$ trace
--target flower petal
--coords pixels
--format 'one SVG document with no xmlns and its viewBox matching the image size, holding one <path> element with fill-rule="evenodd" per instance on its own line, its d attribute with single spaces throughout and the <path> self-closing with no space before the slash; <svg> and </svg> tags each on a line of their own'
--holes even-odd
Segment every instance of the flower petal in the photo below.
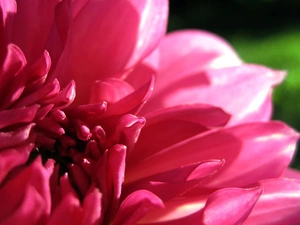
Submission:
<svg viewBox="0 0 300 225">
<path fill-rule="evenodd" d="M 133 193 L 126 198 L 122 203 L 116 215 L 112 225 L 132 225 L 137 224 L 138 221 L 148 212 L 153 209 L 158 208 L 162 208 L 163 204 L 161 200 L 156 196 L 150 192 L 145 190 L 141 190 Z"/>
<path fill-rule="evenodd" d="M 261 225 L 280 225 L 293 224 L 295 225 L 300 223 L 299 212 L 300 214 L 300 182 L 296 180 L 284 179 L 275 179 L 271 180 L 265 180 L 258 183 L 265 189 L 263 193 L 259 199 L 252 212 L 248 218 L 243 224 L 248 225 L 252 224 Z"/>
<path fill-rule="evenodd" d="M 33 105 L 33 106 L 15 109 L 6 110 L 0 111 L 0 129 L 16 124 L 21 123 L 28 122 L 32 122 L 32 121 L 35 117 L 36 113 L 39 108 L 39 105 Z"/>
<path fill-rule="evenodd" d="M 232 115 L 230 123 L 231 125 L 239 123 L 265 121 L 270 120 L 271 110 L 271 102 L 270 94 L 273 86 L 283 79 L 285 72 L 272 70 L 261 66 L 253 65 L 244 65 L 240 66 L 221 69 L 208 69 L 196 74 L 188 74 L 183 78 L 178 80 L 165 82 L 163 88 L 159 91 L 155 90 L 142 112 L 147 112 L 162 108 L 167 107 L 185 104 L 193 104 L 197 103 L 214 105 L 221 108 Z"/>
<path fill-rule="evenodd" d="M 4 62 L 0 71 L 0 94 L 1 98 L 0 105 L 0 109 L 4 109 L 10 106 L 19 98 L 23 91 L 25 86 L 26 78 L 27 80 L 27 75 L 22 72 L 26 64 L 26 60 L 24 55 L 20 49 L 16 46 L 10 43 L 7 48 L 7 54 Z"/>
<path fill-rule="evenodd" d="M 208 130 L 214 127 L 218 127 L 226 124 L 230 117 L 223 111 L 221 109 L 205 105 L 193 105 L 187 105 L 174 107 L 156 111 L 145 116 L 147 122 L 145 126 L 142 130 L 137 143 L 132 151 L 129 153 L 127 165 L 129 167 L 136 162 L 172 145 Z"/>
<path fill-rule="evenodd" d="M 46 42 L 51 29 L 54 18 L 54 9 L 57 4 L 59 0 L 24 0 L 20 1 L 17 1 L 17 12 L 14 17 L 14 30 L 12 40 L 13 44 L 14 43 L 20 47 L 24 53 L 29 63 L 32 63 L 42 55 L 45 48 Z M 33 34 L 40 34 L 38 35 L 31 35 Z"/>
<path fill-rule="evenodd" d="M 0 151 L 0 182 L 2 182 L 4 178 L 8 175 L 11 170 L 17 166 L 24 164 L 28 160 L 30 152 L 34 146 L 31 142 L 30 144 L 23 145 L 10 149 L 5 149 Z"/>
<path fill-rule="evenodd" d="M 27 140 L 29 138 L 31 130 L 35 124 L 30 124 L 28 125 L 18 129 L 13 130 L 15 131 L 4 132 L 0 132 L 0 149 L 7 148 L 21 144 Z"/>
<path fill-rule="evenodd" d="M 19 204 L 17 208 L 9 216 L 5 218 L 1 217 L 0 222 L 1 225 L 21 224 L 20 223 L 20 221 L 22 221 L 22 225 L 29 225 L 36 224 L 39 222 L 43 222 L 41 221 L 43 214 L 44 209 L 45 211 L 45 202 L 41 195 L 36 191 L 34 187 L 33 187 L 29 185 L 25 188 L 24 196 L 23 200 Z M 9 202 L 5 202 L 5 204 L 9 204 Z"/>
<path fill-rule="evenodd" d="M 100 222 L 102 213 L 103 213 L 101 207 L 101 199 L 102 195 L 98 189 L 94 188 L 94 189 L 90 191 L 84 199 L 83 202 L 83 207 L 82 219 L 80 224 L 83 225 L 97 225 L 102 223 Z"/>
<path fill-rule="evenodd" d="M 77 85 L 78 98 L 76 100 L 77 103 L 87 103 L 89 96 L 85 95 L 85 90 L 89 90 L 95 80 L 111 77 L 115 74 L 131 68 L 149 54 L 156 46 L 165 33 L 168 7 L 168 0 L 148 1 L 132 0 L 122 1 L 124 0 L 101 1 L 91 0 L 85 5 L 74 19 L 67 45 L 69 45 L 62 57 L 55 72 L 55 76 L 65 85 L 73 78 Z M 83 75 L 85 78 L 85 82 L 80 82 Z M 117 24 L 115 18 L 119 18 Z"/>
<path fill-rule="evenodd" d="M 230 185 L 237 186 L 241 186 L 249 184 L 261 179 L 266 179 L 280 176 L 282 172 L 288 165 L 294 153 L 296 143 L 299 137 L 297 133 L 285 125 L 279 122 L 272 122 L 268 123 L 259 123 L 247 124 L 212 132 L 206 132 L 188 139 L 162 150 L 151 156 L 132 165 L 126 172 L 126 177 L 130 180 L 134 180 L 179 167 L 179 166 L 210 159 L 225 159 L 224 167 L 215 175 L 214 179 L 202 183 L 202 186 L 209 186 L 217 187 Z M 262 155 L 267 157 L 261 157 Z"/>
<path fill-rule="evenodd" d="M 290 168 L 287 168 L 283 171 L 283 175 L 282 173 L 281 177 L 286 178 L 295 179 L 300 180 L 300 174 L 299 170 L 294 169 Z"/>
<path fill-rule="evenodd" d="M 237 225 L 242 223 L 248 216 L 251 212 L 262 192 L 262 188 L 245 189 L 231 188 L 222 189 L 215 192 L 209 197 L 204 208 L 202 219 L 204 225 Z"/>
<path fill-rule="evenodd" d="M 62 220 L 64 225 L 72 225 L 76 224 L 81 220 L 82 214 L 82 209 L 80 205 L 80 201 L 71 194 L 70 194 L 66 196 L 65 196 L 61 203 L 58 206 L 54 211 L 47 224 L 48 225 L 54 225 L 61 224 Z"/>
</svg>

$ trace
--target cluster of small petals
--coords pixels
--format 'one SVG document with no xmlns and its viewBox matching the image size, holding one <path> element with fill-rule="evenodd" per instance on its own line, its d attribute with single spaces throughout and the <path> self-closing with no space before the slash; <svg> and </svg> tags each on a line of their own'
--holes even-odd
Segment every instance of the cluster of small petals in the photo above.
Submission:
<svg viewBox="0 0 300 225">
<path fill-rule="evenodd" d="M 62 0 L 9 0 L 0 2 L 2 17 L 0 32 L 0 225 L 16 224 L 125 225 L 146 224 L 150 225 L 197 224 L 217 225 L 254 224 L 299 224 L 300 190 L 299 172 L 286 169 L 293 156 L 299 134 L 281 122 L 270 122 L 272 88 L 283 80 L 285 72 L 243 63 L 229 44 L 221 38 L 208 32 L 194 30 L 180 31 L 165 35 L 168 10 L 168 0 L 78 0 L 74 1 Z"/>
</svg>

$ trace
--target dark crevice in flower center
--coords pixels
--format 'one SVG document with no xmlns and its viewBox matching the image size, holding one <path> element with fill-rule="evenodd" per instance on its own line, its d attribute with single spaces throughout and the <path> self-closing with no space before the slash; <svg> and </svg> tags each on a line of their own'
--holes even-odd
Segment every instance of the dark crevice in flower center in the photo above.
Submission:
<svg viewBox="0 0 300 225">
<path fill-rule="evenodd" d="M 32 160 L 33 162 L 35 158 L 40 155 L 42 159 L 43 164 L 45 164 L 48 159 L 53 159 L 57 165 L 58 163 L 59 165 L 59 176 L 61 176 L 68 171 L 67 167 L 69 163 L 70 164 L 74 163 L 72 158 L 69 156 L 64 156 L 60 155 L 59 151 L 58 151 L 55 146 L 53 149 L 48 149 L 41 147 L 40 148 L 36 148 L 32 151 L 28 160 L 26 163 L 27 165 L 31 164 Z"/>
<path fill-rule="evenodd" d="M 48 161 L 46 160 L 52 159 L 54 160 L 56 165 L 58 164 L 59 166 L 59 176 L 61 176 L 66 173 L 68 173 L 68 166 L 75 163 L 72 157 L 71 152 L 72 151 L 74 155 L 74 150 L 79 153 L 83 153 L 86 149 L 87 141 L 82 141 L 75 137 L 71 134 L 67 134 L 68 137 L 76 141 L 76 146 L 69 147 L 71 146 L 66 147 L 62 141 L 63 140 L 57 140 L 52 148 L 40 146 L 41 147 L 37 147 L 32 151 L 28 160 L 26 163 L 27 165 L 31 164 L 37 156 L 41 156 L 43 164 L 44 164 Z"/>
</svg>

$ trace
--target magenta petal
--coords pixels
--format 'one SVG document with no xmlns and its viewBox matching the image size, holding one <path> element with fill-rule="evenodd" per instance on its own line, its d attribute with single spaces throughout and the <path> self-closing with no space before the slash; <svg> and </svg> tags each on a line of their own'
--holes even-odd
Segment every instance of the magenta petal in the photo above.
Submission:
<svg viewBox="0 0 300 225">
<path fill-rule="evenodd" d="M 4 148 L 8 148 L 14 146 L 16 146 L 22 143 L 28 139 L 32 128 L 33 128 L 34 124 L 30 124 L 28 125 L 23 127 L 15 130 L 14 131 L 4 132 L 0 132 L 0 149 Z"/>
<path fill-rule="evenodd" d="M 177 81 L 185 77 L 189 74 L 192 75 L 200 72 L 206 67 L 210 67 L 212 63 L 220 57 L 224 58 L 223 66 L 241 65 L 241 61 L 231 46 L 225 40 L 218 36 L 208 32 L 199 30 L 181 30 L 183 31 L 178 31 L 168 34 L 163 40 L 159 46 L 160 58 L 160 62 L 159 73 L 157 79 L 157 87 L 158 91 L 171 80 L 167 79 L 172 75 L 172 82 Z"/>
<path fill-rule="evenodd" d="M 1 23 L 0 28 L 0 66 L 2 66 L 2 63 L 5 57 L 7 44 L 11 42 L 12 34 L 13 30 L 14 14 L 16 13 L 17 9 L 17 5 L 15 1 L 13 0 L 3 0 L 5 1 L 0 1 L 0 18 L 1 16 L 0 20 Z"/>
<path fill-rule="evenodd" d="M 154 84 L 154 76 L 151 76 L 150 80 L 149 80 L 139 88 L 135 91 L 120 100 L 114 104 L 110 105 L 110 107 L 108 107 L 107 111 L 104 115 L 105 117 L 110 116 L 126 114 L 132 113 L 130 114 L 136 114 L 149 98 L 153 90 Z"/>
<path fill-rule="evenodd" d="M 225 159 L 224 167 L 215 175 L 214 179 L 205 182 L 205 185 L 216 187 L 231 185 L 238 186 L 246 185 L 257 181 L 258 180 L 279 177 L 284 169 L 286 168 L 292 158 L 299 135 L 296 132 L 280 122 L 271 122 L 269 123 L 260 123 L 246 124 L 213 132 L 203 133 L 188 139 L 162 150 L 151 156 L 138 162 L 133 163 L 126 171 L 131 180 L 135 180 L 161 172 L 176 168 L 183 165 L 210 159 Z M 269 157 L 261 157 L 263 155 Z"/>
<path fill-rule="evenodd" d="M 36 224 L 43 221 L 41 221 L 43 214 L 44 209 L 45 211 L 45 201 L 35 189 L 35 188 L 29 185 L 27 187 L 23 187 L 21 188 L 26 188 L 25 190 L 25 194 L 24 199 L 20 203 L 16 209 L 7 218 L 1 217 L 0 219 L 0 223 L 1 225 L 5 225 L 20 224 L 20 221 L 22 221 L 21 224 L 28 225 Z M 9 202 L 5 202 L 6 203 L 4 204 L 9 204 Z M 3 204 L 4 202 L 0 202 Z"/>
<path fill-rule="evenodd" d="M 12 41 L 20 47 L 26 56 L 29 62 L 31 63 L 39 57 L 43 53 L 47 39 L 51 29 L 54 18 L 54 9 L 57 4 L 60 0 L 46 0 L 42 1 L 38 0 L 23 0 L 17 2 L 17 13 L 14 18 L 14 29 Z M 38 35 L 31 35 L 33 34 L 40 34 Z"/>
<path fill-rule="evenodd" d="M 108 79 L 107 79 L 100 81 L 96 81 L 93 85 L 90 102 L 92 103 L 97 102 L 105 101 L 109 104 L 114 103 L 133 92 L 135 90 L 128 83 L 120 79 L 112 78 Z"/>
<path fill-rule="evenodd" d="M 89 192 L 83 201 L 83 207 L 82 219 L 80 225 L 97 225 L 101 224 L 100 219 L 101 221 L 102 210 L 101 201 L 102 195 L 98 189 L 95 188 Z"/>
<path fill-rule="evenodd" d="M 290 168 L 286 168 L 283 172 L 281 176 L 283 178 L 287 178 L 300 180 L 300 171 L 295 169 Z"/>
<path fill-rule="evenodd" d="M 17 166 L 24 164 L 28 160 L 30 152 L 34 146 L 32 143 L 22 146 L 18 146 L 15 148 L 9 149 L 5 149 L 0 151 L 0 182 L 4 181 L 3 180 L 10 171 L 12 169 L 16 167 Z"/>
<path fill-rule="evenodd" d="M 219 108 L 205 105 L 182 105 L 184 106 L 179 106 L 156 111 L 147 115 L 146 116 L 146 125 L 142 130 L 138 141 L 133 150 L 129 153 L 128 160 L 128 166 L 165 148 L 208 130 L 214 127 L 218 127 L 226 124 L 230 117 L 223 111 Z M 164 132 L 157 132 L 162 131 Z"/>
<path fill-rule="evenodd" d="M 185 104 L 196 104 L 194 103 L 208 104 L 220 107 L 225 111 L 232 115 L 230 123 L 231 125 L 244 122 L 267 121 L 271 113 L 270 93 L 273 86 L 283 79 L 285 72 L 272 70 L 261 66 L 245 65 L 220 69 L 209 69 L 197 74 L 188 74 L 179 81 L 169 82 L 166 81 L 161 91 L 155 90 L 148 102 L 146 111 L 167 107 Z"/>
<path fill-rule="evenodd" d="M 133 115 L 129 114 L 125 114 L 119 121 L 115 131 L 113 135 L 109 141 L 107 142 L 113 142 L 110 144 L 117 143 L 124 144 L 127 148 L 130 151 L 134 146 L 138 139 L 140 132 L 145 124 L 146 120 L 142 117 L 137 117 Z"/>
<path fill-rule="evenodd" d="M 123 145 L 114 145 L 109 151 L 109 157 L 107 167 L 108 165 L 107 172 L 108 178 L 107 183 L 109 186 L 110 184 L 113 189 L 114 190 L 110 189 L 111 190 L 113 194 L 113 198 L 114 200 L 118 200 L 120 198 L 122 185 L 124 181 L 125 166 L 126 152 L 126 147 Z"/>
<path fill-rule="evenodd" d="M 142 190 L 134 192 L 125 199 L 122 203 L 117 213 L 113 223 L 112 225 L 134 225 L 148 212 L 153 209 L 158 208 L 162 208 L 163 206 L 163 202 L 156 196 L 152 193 L 148 191 L 144 190 Z"/>
<path fill-rule="evenodd" d="M 81 220 L 82 214 L 82 209 L 80 205 L 80 201 L 72 195 L 70 194 L 66 196 L 65 196 L 61 203 L 58 206 L 54 211 L 51 217 L 46 225 L 57 225 L 62 223 L 62 220 L 64 225 L 70 225 L 79 224 L 77 223 Z"/>
<path fill-rule="evenodd" d="M 106 1 L 99 1 L 91 0 L 82 9 L 74 19 L 67 45 L 69 46 L 65 51 L 56 71 L 57 77 L 64 85 L 72 79 L 76 81 L 78 94 L 78 98 L 77 102 L 83 103 L 88 101 L 87 96 L 83 93 L 92 87 L 92 83 L 97 80 L 114 76 L 114 74 L 119 73 L 132 67 L 138 62 L 148 55 L 156 46 L 165 33 L 168 7 L 168 0 L 146 1 L 135 0 L 125 1 L 120 0 Z M 84 74 L 86 82 L 79 82 Z M 119 18 L 116 24 L 115 18 Z"/>
<path fill-rule="evenodd" d="M 264 224 L 273 225 L 293 225 L 300 224 L 300 220 L 299 216 L 300 210 L 300 196 L 299 192 L 300 188 L 300 182 L 296 180 L 284 179 L 276 179 L 270 180 L 261 181 L 260 184 L 265 189 L 247 220 L 242 224 L 249 225 L 266 225 Z"/>
<path fill-rule="evenodd" d="M 204 225 L 238 225 L 242 223 L 248 216 L 251 212 L 262 192 L 262 188 L 245 189 L 231 188 L 222 189 L 213 193 L 208 199 L 204 208 L 202 219 Z"/>
<path fill-rule="evenodd" d="M 40 106 L 38 105 L 33 105 L 33 106 L 15 109 L 0 111 L 0 129 L 16 124 L 26 122 L 32 122 L 36 114 L 36 113 Z"/>
<path fill-rule="evenodd" d="M 26 64 L 26 60 L 24 55 L 20 49 L 16 46 L 10 43 L 7 47 L 7 54 L 4 62 L 0 71 L 0 96 L 1 101 L 0 105 L 0 109 L 4 109 L 8 107 L 12 104 L 19 98 L 23 91 L 25 86 L 26 78 L 27 80 L 27 75 L 21 72 L 23 68 L 24 68 Z"/>
<path fill-rule="evenodd" d="M 21 210 L 20 219 L 22 217 L 30 216 L 31 211 L 28 215 L 21 215 L 23 211 L 28 207 L 28 210 L 35 210 L 38 208 L 43 210 L 39 213 L 45 218 L 50 215 L 51 205 L 51 198 L 50 193 L 49 180 L 53 170 L 53 161 L 48 161 L 45 165 L 42 165 L 41 158 L 38 157 L 37 159 L 18 173 L 13 174 L 4 184 L 1 188 L 0 193 L 1 202 L 10 203 L 8 204 L 0 204 L 0 218 L 3 218 L 8 215 L 13 215 L 15 211 Z M 27 197 L 26 189 L 19 187 L 32 187 L 35 193 L 32 193 L 37 196 L 27 196 L 30 199 L 27 203 L 23 205 L 22 204 L 23 199 Z M 30 203 L 31 197 L 33 198 L 38 197 L 39 202 L 37 204 L 40 206 L 34 205 L 32 209 L 30 204 L 35 204 L 35 199 Z M 14 193 L 13 195 L 10 193 Z"/>
<path fill-rule="evenodd" d="M 191 165 L 183 166 L 173 170 L 165 172 L 141 179 L 131 183 L 129 182 L 127 185 L 128 180 L 126 178 L 126 183 L 123 189 L 123 193 L 126 197 L 126 195 L 132 192 L 140 189 L 144 189 L 150 191 L 156 195 L 164 202 L 169 200 L 175 197 L 180 196 L 186 192 L 189 191 L 198 185 L 201 185 L 201 182 L 206 178 L 208 179 L 221 168 L 224 163 L 223 161 L 212 160 L 206 162 L 196 163 Z"/>
</svg>

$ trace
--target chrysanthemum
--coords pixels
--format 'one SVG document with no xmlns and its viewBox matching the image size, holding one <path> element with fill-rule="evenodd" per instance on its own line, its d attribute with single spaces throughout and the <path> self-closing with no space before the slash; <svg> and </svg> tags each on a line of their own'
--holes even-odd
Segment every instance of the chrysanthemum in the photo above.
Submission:
<svg viewBox="0 0 300 225">
<path fill-rule="evenodd" d="M 300 182 L 295 179 L 279 178 L 284 176 L 297 177 L 292 171 L 286 169 L 293 155 L 298 134 L 281 122 L 269 122 L 271 111 L 271 94 L 273 87 L 283 79 L 284 72 L 271 70 L 262 66 L 244 64 L 229 45 L 219 37 L 203 31 L 183 31 L 165 35 L 168 6 L 168 0 L 88 0 L 14 1 L 0 1 L 2 15 L 0 49 L 0 225 L 8 224 L 80 224 L 84 225 L 109 224 L 115 225 L 154 224 L 299 224 Z"/>
</svg>

